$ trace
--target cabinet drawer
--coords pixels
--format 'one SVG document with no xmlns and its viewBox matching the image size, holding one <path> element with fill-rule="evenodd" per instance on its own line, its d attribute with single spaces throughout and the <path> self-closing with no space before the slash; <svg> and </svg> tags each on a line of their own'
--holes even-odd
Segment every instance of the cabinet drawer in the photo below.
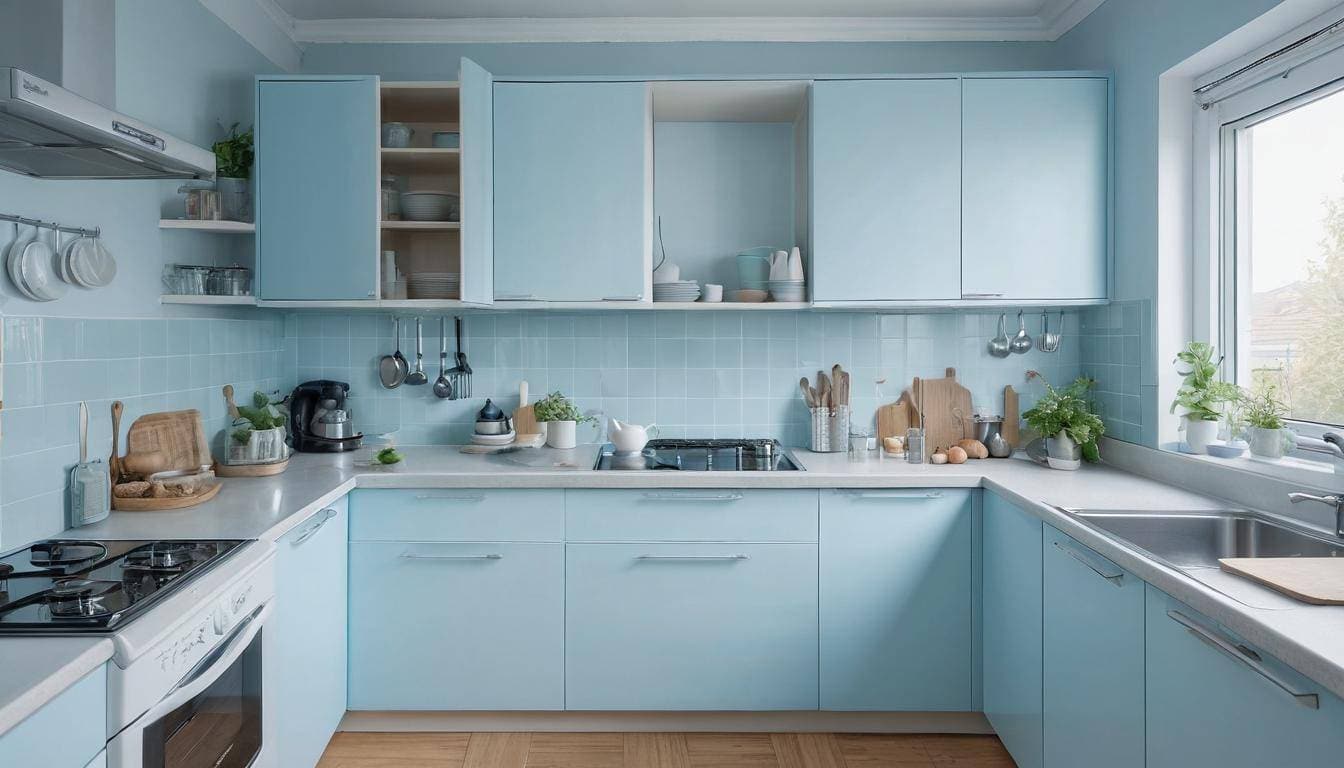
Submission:
<svg viewBox="0 0 1344 768">
<path fill-rule="evenodd" d="M 566 547 L 566 708 L 572 710 L 807 710 L 817 709 L 817 549 L 813 544 L 571 544 Z"/>
<path fill-rule="evenodd" d="M 367 542 L 350 546 L 349 708 L 355 710 L 561 710 L 564 703 L 565 550 L 562 544 L 514 543 L 395 543 Z"/>
<path fill-rule="evenodd" d="M 705 489 L 652 490 L 570 490 L 566 497 L 566 532 L 571 541 L 710 541 L 813 542 L 817 541 L 817 491 Z"/>
<path fill-rule="evenodd" d="M 107 739 L 105 721 L 107 708 L 106 669 L 104 664 L 52 699 L 0 737 L 0 766 L 46 766 L 75 768 L 84 766 L 94 759 L 94 764 Z"/>
<path fill-rule="evenodd" d="M 356 541 L 562 541 L 564 537 L 564 491 L 495 489 L 425 489 L 421 490 L 357 490 L 351 494 L 350 539 Z"/>
</svg>

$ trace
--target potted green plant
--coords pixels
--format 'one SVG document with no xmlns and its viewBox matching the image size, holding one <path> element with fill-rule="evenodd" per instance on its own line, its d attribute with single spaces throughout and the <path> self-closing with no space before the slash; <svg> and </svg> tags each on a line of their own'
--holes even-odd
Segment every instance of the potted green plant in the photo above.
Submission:
<svg viewBox="0 0 1344 768">
<path fill-rule="evenodd" d="M 1216 439 L 1223 405 L 1238 400 L 1241 391 L 1234 385 L 1217 379 L 1222 357 L 1214 359 L 1215 349 L 1208 343 L 1191 341 L 1176 357 L 1175 362 L 1184 365 L 1186 369 L 1177 371 L 1184 377 L 1171 406 L 1171 412 L 1175 414 L 1178 408 L 1183 410 L 1186 446 L 1191 453 L 1207 454 L 1207 446 Z"/>
<path fill-rule="evenodd" d="M 231 464 L 267 463 L 283 460 L 288 453 L 285 444 L 287 412 L 281 401 L 274 401 L 264 392 L 254 392 L 252 406 L 237 405 L 238 416 L 233 420 L 227 433 L 229 440 L 227 455 Z"/>
<path fill-rule="evenodd" d="M 582 415 L 572 401 L 557 391 L 549 394 L 534 405 L 535 418 L 540 423 L 545 425 L 546 444 L 552 448 L 569 449 L 576 447 L 576 425 L 581 422 L 596 422 L 596 418 Z"/>
<path fill-rule="evenodd" d="M 1045 385 L 1046 391 L 1033 407 L 1023 414 L 1023 418 L 1030 427 L 1046 439 L 1047 452 L 1053 468 L 1077 469 L 1079 457 L 1090 462 L 1099 461 L 1098 439 L 1105 433 L 1102 421 L 1095 413 L 1086 395 L 1096 382 L 1083 376 L 1061 389 L 1054 388 L 1040 374 L 1033 371 L 1028 374 L 1033 378 L 1040 378 Z"/>
<path fill-rule="evenodd" d="M 1246 432 L 1250 450 L 1253 456 L 1276 459 L 1283 457 L 1285 444 L 1283 431 L 1285 427 L 1284 418 L 1287 413 L 1287 407 L 1277 396 L 1277 389 L 1272 385 L 1265 385 L 1243 395 L 1240 405 L 1240 413 L 1246 425 Z"/>
<path fill-rule="evenodd" d="M 223 218 L 235 221 L 248 221 L 252 220 L 250 184 L 249 180 L 254 158 L 254 134 L 251 128 L 239 134 L 237 122 L 230 127 L 227 137 L 216 142 L 212 146 L 217 162 L 216 182 Z"/>
</svg>

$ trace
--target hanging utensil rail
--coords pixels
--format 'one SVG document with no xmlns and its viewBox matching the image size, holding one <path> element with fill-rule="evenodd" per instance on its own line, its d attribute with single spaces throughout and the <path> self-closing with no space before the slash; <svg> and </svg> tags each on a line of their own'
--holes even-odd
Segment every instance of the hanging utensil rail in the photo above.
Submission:
<svg viewBox="0 0 1344 768">
<path fill-rule="evenodd" d="M 4 221 L 36 227 L 40 229 L 47 229 L 70 234 L 75 234 L 93 238 L 100 237 L 101 230 L 97 227 L 90 229 L 78 227 L 71 227 L 52 222 L 10 214 L 0 213 L 0 221 Z"/>
</svg>

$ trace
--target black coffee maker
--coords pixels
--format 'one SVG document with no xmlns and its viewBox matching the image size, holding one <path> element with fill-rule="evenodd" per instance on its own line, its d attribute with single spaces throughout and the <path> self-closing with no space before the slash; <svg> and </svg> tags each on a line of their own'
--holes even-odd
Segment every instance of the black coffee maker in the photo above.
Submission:
<svg viewBox="0 0 1344 768">
<path fill-rule="evenodd" d="M 293 448 L 300 452 L 339 452 L 356 450 L 360 445 L 363 435 L 355 432 L 351 414 L 344 406 L 349 389 L 348 383 L 328 380 L 317 380 L 299 384 L 290 397 L 290 432 Z"/>
</svg>

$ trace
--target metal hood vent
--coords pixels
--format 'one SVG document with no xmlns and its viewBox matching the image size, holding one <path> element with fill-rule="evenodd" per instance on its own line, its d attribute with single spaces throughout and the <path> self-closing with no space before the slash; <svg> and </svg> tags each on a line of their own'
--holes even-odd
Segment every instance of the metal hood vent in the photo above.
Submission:
<svg viewBox="0 0 1344 768">
<path fill-rule="evenodd" d="M 213 178 L 215 170 L 215 154 L 104 107 L 63 88 L 16 68 L 4 67 L 0 69 L 0 168 L 33 177 L 55 179 L 174 179 Z"/>
</svg>

